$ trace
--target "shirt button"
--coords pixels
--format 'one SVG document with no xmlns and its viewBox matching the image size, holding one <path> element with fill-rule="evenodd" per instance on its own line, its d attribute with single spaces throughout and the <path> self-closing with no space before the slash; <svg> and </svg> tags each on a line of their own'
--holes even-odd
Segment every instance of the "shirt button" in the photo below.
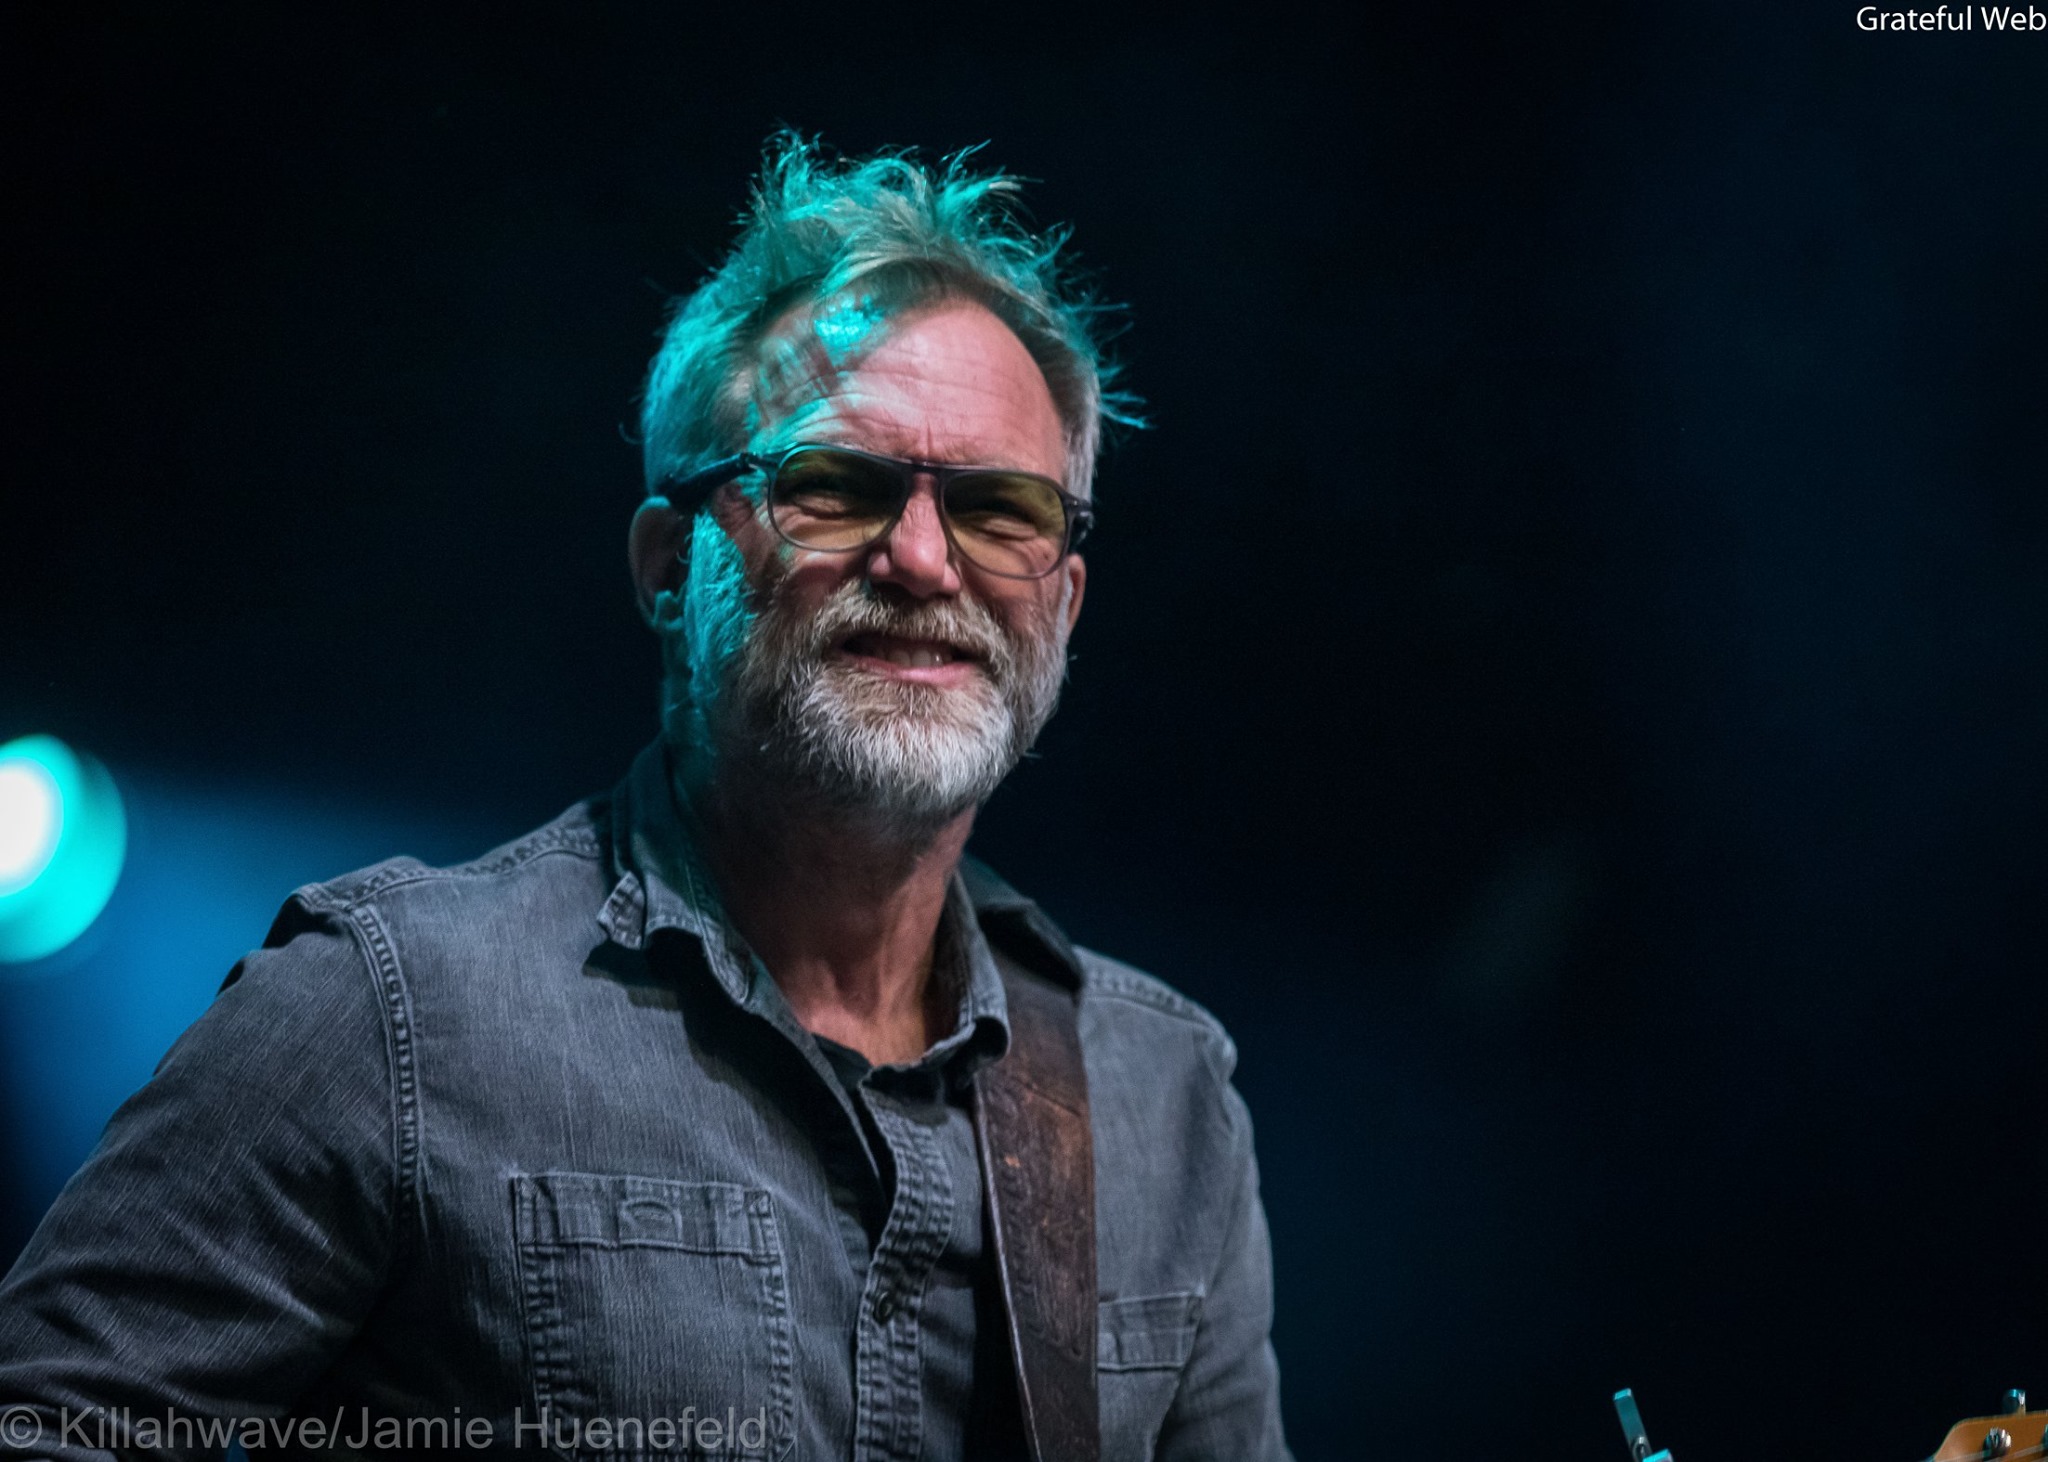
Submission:
<svg viewBox="0 0 2048 1462">
<path fill-rule="evenodd" d="M 885 1291 L 877 1297 L 874 1306 L 874 1312 L 877 1322 L 885 1324 L 890 1320 L 897 1308 L 897 1302 L 893 1293 Z"/>
</svg>

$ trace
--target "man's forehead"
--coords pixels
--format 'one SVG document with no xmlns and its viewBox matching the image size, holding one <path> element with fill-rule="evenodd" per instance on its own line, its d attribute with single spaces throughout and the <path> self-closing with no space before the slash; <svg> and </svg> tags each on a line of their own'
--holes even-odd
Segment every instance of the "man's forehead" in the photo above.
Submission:
<svg viewBox="0 0 2048 1462">
<path fill-rule="evenodd" d="M 890 309 L 866 294 L 849 294 L 787 313 L 766 333 L 757 352 L 747 422 L 755 447 L 770 450 L 802 438 L 840 440 L 896 455 L 983 460 L 1064 453 L 1064 436 L 1043 374 L 1022 343 L 992 312 L 976 302 L 947 298 Z M 1009 462 L 1063 475 L 1055 462 Z"/>
</svg>

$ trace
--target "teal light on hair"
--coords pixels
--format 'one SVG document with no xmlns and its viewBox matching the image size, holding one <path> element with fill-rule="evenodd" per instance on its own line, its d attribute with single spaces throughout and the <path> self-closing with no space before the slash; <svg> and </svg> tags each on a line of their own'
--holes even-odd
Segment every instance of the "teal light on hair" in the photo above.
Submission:
<svg viewBox="0 0 2048 1462">
<path fill-rule="evenodd" d="M 21 963 L 42 958 L 66 947 L 89 927 L 105 907 L 118 879 L 126 849 L 126 819 L 119 793 L 104 766 L 49 736 L 35 734 L 0 745 L 0 962 Z"/>
</svg>

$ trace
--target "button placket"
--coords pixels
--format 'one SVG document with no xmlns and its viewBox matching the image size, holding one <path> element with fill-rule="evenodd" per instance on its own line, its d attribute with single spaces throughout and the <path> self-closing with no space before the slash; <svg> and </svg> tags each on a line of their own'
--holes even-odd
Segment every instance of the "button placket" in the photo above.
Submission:
<svg viewBox="0 0 2048 1462">
<path fill-rule="evenodd" d="M 922 1367 L 917 1298 L 941 1254 L 952 1223 L 955 1196 L 950 1172 L 932 1135 L 923 1124 L 905 1115 L 894 1101 L 868 1089 L 869 1108 L 893 1158 L 896 1176 L 890 1214 L 870 1268 L 864 1318 L 859 1328 L 856 1362 L 857 1409 L 855 1458 L 860 1462 L 890 1462 L 917 1457 L 921 1444 Z"/>
</svg>

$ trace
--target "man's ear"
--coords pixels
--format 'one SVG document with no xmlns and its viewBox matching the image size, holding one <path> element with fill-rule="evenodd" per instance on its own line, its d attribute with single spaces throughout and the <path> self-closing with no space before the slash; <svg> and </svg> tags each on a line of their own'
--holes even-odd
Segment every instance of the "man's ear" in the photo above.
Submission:
<svg viewBox="0 0 2048 1462">
<path fill-rule="evenodd" d="M 652 625 L 656 599 L 661 593 L 679 588 L 685 575 L 682 556 L 688 548 L 690 523 L 662 497 L 649 497 L 636 512 L 629 528 L 629 564 L 634 578 L 636 598 L 643 619 Z"/>
<path fill-rule="evenodd" d="M 1078 553 L 1072 553 L 1063 563 L 1060 571 L 1067 575 L 1069 583 L 1069 595 L 1067 605 L 1067 630 L 1070 634 L 1079 618 L 1086 582 L 1086 564 Z"/>
</svg>

